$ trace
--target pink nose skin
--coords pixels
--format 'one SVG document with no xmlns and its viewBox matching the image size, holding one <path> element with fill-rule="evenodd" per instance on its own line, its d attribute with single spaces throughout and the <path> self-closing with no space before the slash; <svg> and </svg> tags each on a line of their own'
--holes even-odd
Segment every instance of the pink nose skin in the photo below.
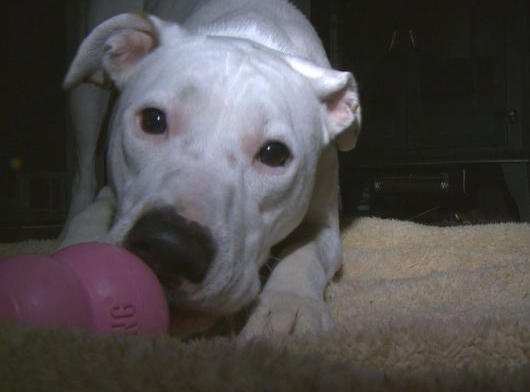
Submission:
<svg viewBox="0 0 530 392">
<path fill-rule="evenodd" d="M 59 326 L 85 328 L 101 334 L 119 333 L 140 334 L 152 336 L 167 333 L 169 328 L 169 312 L 163 289 L 154 274 L 139 258 L 120 247 L 102 243 L 92 242 L 70 246 L 50 256 L 27 254 L 10 257 L 0 260 L 0 320 L 28 325 Z"/>
</svg>

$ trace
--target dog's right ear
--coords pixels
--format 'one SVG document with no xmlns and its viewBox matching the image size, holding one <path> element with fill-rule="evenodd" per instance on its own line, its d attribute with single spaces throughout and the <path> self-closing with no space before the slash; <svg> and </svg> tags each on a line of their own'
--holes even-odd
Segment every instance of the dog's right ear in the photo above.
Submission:
<svg viewBox="0 0 530 392">
<path fill-rule="evenodd" d="M 153 16 L 141 13 L 128 13 L 115 16 L 97 26 L 82 42 L 63 82 L 63 88 L 69 89 L 84 82 L 90 82 L 100 86 L 109 88 L 113 84 L 120 88 L 126 81 L 131 73 L 133 66 L 160 45 L 162 38 L 162 30 L 171 25 Z M 185 30 L 174 24 L 171 24 L 172 32 L 186 34 Z"/>
</svg>

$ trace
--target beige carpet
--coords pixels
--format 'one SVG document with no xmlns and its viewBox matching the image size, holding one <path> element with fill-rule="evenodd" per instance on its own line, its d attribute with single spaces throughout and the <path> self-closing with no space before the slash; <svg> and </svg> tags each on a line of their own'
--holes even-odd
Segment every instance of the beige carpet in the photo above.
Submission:
<svg viewBox="0 0 530 392">
<path fill-rule="evenodd" d="M 357 220 L 344 230 L 345 257 L 343 270 L 327 291 L 328 301 L 340 326 L 334 333 L 324 336 L 291 337 L 273 342 L 254 342 L 243 345 L 230 338 L 211 338 L 183 343 L 174 338 L 98 337 L 87 332 L 22 328 L 0 323 L 0 391 L 349 391 L 530 391 L 530 224 L 504 224 L 443 228 L 428 227 L 404 222 L 364 218 Z M 0 255 L 32 251 L 46 252 L 54 245 L 50 242 L 33 241 L 20 244 L 0 245 Z"/>
</svg>

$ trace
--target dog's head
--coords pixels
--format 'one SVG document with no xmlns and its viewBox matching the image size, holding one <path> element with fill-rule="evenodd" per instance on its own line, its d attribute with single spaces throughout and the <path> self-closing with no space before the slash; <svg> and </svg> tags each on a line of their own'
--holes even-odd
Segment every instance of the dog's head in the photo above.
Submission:
<svg viewBox="0 0 530 392">
<path fill-rule="evenodd" d="M 109 180 L 117 199 L 117 209 L 114 223 L 108 234 L 108 240 L 125 246 L 142 257 L 155 271 L 164 285 L 173 308 L 221 315 L 235 312 L 255 298 L 260 288 L 258 271 L 268 257 L 271 247 L 292 232 L 304 218 L 310 202 L 318 163 L 322 152 L 332 144 L 343 150 L 352 148 L 356 142 L 361 112 L 352 74 L 319 67 L 307 61 L 271 50 L 247 40 L 193 34 L 178 26 L 147 15 L 125 14 L 112 18 L 95 29 L 82 44 L 65 80 L 66 88 L 88 80 L 101 85 L 113 84 L 120 93 L 111 122 L 108 160 Z"/>
</svg>

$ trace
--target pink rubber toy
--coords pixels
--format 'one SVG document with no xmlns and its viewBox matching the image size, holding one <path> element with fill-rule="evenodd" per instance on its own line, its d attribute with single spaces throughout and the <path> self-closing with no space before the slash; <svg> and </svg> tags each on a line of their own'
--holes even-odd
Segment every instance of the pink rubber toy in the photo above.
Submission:
<svg viewBox="0 0 530 392">
<path fill-rule="evenodd" d="M 152 336 L 167 332 L 169 327 L 169 311 L 163 290 L 155 275 L 139 258 L 120 247 L 102 243 L 90 242 L 67 247 L 50 256 L 31 254 L 19 255 L 0 260 L 0 319 L 7 321 L 30 325 L 65 326 L 69 327 L 88 328 L 98 333 L 138 333 Z"/>
</svg>

